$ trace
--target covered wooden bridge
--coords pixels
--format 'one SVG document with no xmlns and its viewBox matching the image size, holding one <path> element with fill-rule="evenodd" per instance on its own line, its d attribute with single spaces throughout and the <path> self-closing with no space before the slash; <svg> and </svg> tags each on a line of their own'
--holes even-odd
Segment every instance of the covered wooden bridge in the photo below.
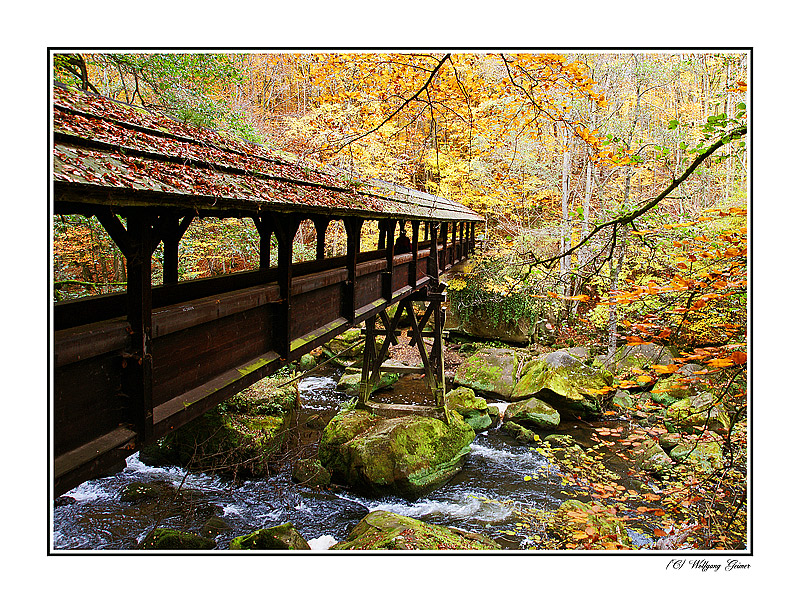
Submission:
<svg viewBox="0 0 800 603">
<path fill-rule="evenodd" d="M 127 291 L 55 303 L 53 317 L 53 380 L 50 428 L 53 490 L 55 496 L 112 468 L 142 446 L 191 421 L 220 402 L 364 320 L 368 336 L 376 332 L 376 317 L 383 318 L 383 332 L 394 331 L 383 310 L 398 302 L 410 311 L 412 299 L 430 302 L 421 322 L 431 319 L 441 353 L 441 273 L 465 258 L 474 247 L 478 214 L 453 201 L 376 180 L 359 180 L 319 167 L 304 167 L 270 150 L 210 130 L 188 127 L 143 109 L 56 86 L 53 99 L 53 214 L 95 215 L 127 259 Z M 236 217 L 253 219 L 260 237 L 260 269 L 210 278 L 179 280 L 178 255 L 181 237 L 196 217 Z M 316 260 L 292 263 L 292 245 L 301 221 L 312 220 L 317 234 Z M 324 257 L 326 226 L 341 219 L 348 239 L 346 255 Z M 377 251 L 360 251 L 362 227 L 367 220 L 379 223 L 380 239 Z M 369 345 L 363 375 L 365 384 L 374 379 L 385 351 Z M 163 283 L 152 283 L 152 256 L 159 243 L 163 243 Z M 395 253 L 395 237 L 400 225 L 410 230 L 410 251 Z M 435 345 L 426 368 L 431 386 L 441 388 Z M 273 235 L 277 243 L 277 257 L 269 257 Z M 370 391 L 362 384 L 362 403 Z M 426 357 L 420 334 L 417 345 Z"/>
</svg>

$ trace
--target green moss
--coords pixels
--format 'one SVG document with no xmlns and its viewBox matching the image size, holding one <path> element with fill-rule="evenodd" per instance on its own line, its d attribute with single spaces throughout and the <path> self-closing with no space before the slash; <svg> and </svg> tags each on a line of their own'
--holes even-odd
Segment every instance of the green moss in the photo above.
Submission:
<svg viewBox="0 0 800 603">
<path fill-rule="evenodd" d="M 450 528 L 433 525 L 386 511 L 374 511 L 368 515 L 355 527 L 346 540 L 331 547 L 332 550 L 498 550 L 501 546 L 487 537 Z"/>
<path fill-rule="evenodd" d="M 335 416 L 323 432 L 318 451 L 320 462 L 331 472 L 333 481 L 350 485 L 373 494 L 397 493 L 406 496 L 415 496 L 449 478 L 458 471 L 475 436 L 474 432 L 458 414 L 449 412 L 449 424 L 431 417 L 409 416 L 388 419 L 375 416 L 365 411 L 352 411 Z"/>
<path fill-rule="evenodd" d="M 480 397 L 476 397 L 474 391 L 465 387 L 460 387 L 448 392 L 445 397 L 445 404 L 447 408 L 460 414 L 468 425 L 476 432 L 488 428 L 492 422 L 485 399 Z"/>
<path fill-rule="evenodd" d="M 560 424 L 560 416 L 557 410 L 545 402 L 537 398 L 533 397 L 525 400 L 510 404 L 506 410 L 505 415 L 505 420 L 528 425 L 545 429 L 555 429 Z"/>
<path fill-rule="evenodd" d="M 484 348 L 468 358 L 459 366 L 456 372 L 454 382 L 455 386 L 464 386 L 477 392 L 496 396 L 508 400 L 512 393 L 519 361 L 517 354 L 512 350 L 501 348 Z"/>
<path fill-rule="evenodd" d="M 229 546 L 230 550 L 310 550 L 310 547 L 303 537 L 297 532 L 292 523 L 287 523 L 257 531 L 248 535 L 240 536 L 233 539 Z"/>
</svg>

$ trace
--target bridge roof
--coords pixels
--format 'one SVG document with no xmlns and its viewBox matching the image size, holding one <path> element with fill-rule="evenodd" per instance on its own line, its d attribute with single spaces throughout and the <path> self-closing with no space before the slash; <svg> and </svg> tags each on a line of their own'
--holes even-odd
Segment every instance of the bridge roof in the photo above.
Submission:
<svg viewBox="0 0 800 603">
<path fill-rule="evenodd" d="M 53 184 L 57 212 L 62 202 L 124 207 L 143 206 L 233 215 L 252 215 L 263 210 L 286 212 L 318 213 L 335 216 L 387 217 L 443 221 L 480 221 L 483 217 L 456 201 L 374 179 L 353 179 L 347 174 L 324 166 L 299 163 L 281 152 L 216 131 L 179 123 L 161 114 L 104 97 L 55 85 L 53 92 Z"/>
</svg>

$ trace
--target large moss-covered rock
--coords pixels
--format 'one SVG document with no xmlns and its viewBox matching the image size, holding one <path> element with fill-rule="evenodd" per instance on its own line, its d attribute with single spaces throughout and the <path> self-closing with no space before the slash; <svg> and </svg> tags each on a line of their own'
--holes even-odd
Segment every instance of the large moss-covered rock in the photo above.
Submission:
<svg viewBox="0 0 800 603">
<path fill-rule="evenodd" d="M 506 348 L 484 348 L 479 350 L 464 361 L 457 369 L 454 379 L 454 385 L 467 387 L 477 392 L 501 399 L 510 399 L 514 389 L 517 371 L 520 361 L 527 360 L 527 356 L 514 350 Z"/>
<path fill-rule="evenodd" d="M 280 378 L 262 380 L 140 452 L 140 461 L 152 465 L 178 465 L 202 471 L 247 476 L 262 476 L 268 474 L 268 462 L 286 443 L 290 427 L 294 424 L 299 406 L 299 396 L 296 382 L 285 387 L 276 387 L 281 383 Z"/>
<path fill-rule="evenodd" d="M 677 462 L 691 466 L 693 469 L 706 473 L 721 469 L 723 465 L 722 449 L 719 443 L 714 441 L 683 441 L 670 450 L 670 456 Z"/>
<path fill-rule="evenodd" d="M 250 534 L 237 537 L 232 540 L 229 546 L 230 550 L 310 550 L 310 546 L 294 527 L 292 522 L 260 530 Z"/>
<path fill-rule="evenodd" d="M 120 494 L 120 501 L 124 503 L 132 503 L 165 497 L 174 497 L 178 494 L 178 490 L 172 483 L 162 480 L 157 480 L 152 482 L 132 482 L 125 485 Z"/>
<path fill-rule="evenodd" d="M 722 405 L 711 392 L 704 392 L 676 401 L 666 409 L 665 420 L 668 426 L 685 432 L 698 432 L 706 428 L 721 433 L 726 433 L 730 426 L 730 418 Z"/>
<path fill-rule="evenodd" d="M 662 475 L 670 471 L 673 464 L 672 460 L 656 441 L 648 438 L 636 445 L 631 450 L 632 458 L 637 468 L 646 472 L 658 475 Z"/>
<path fill-rule="evenodd" d="M 700 376 L 694 374 L 694 371 L 698 371 L 704 369 L 699 365 L 693 364 L 689 364 L 680 368 L 678 372 L 659 379 L 651 391 L 651 399 L 658 403 L 668 406 L 677 401 L 699 393 L 706 389 L 704 382 Z"/>
<path fill-rule="evenodd" d="M 535 432 L 523 426 L 512 421 L 504 421 L 502 424 L 502 429 L 519 442 L 523 444 L 532 444 L 540 438 Z"/>
<path fill-rule="evenodd" d="M 655 364 L 660 365 L 669 365 L 674 359 L 673 349 L 652 343 L 619 347 L 612 358 L 605 356 L 596 356 L 593 365 L 614 371 L 617 375 L 627 375 L 632 371 L 647 368 Z"/>
<path fill-rule="evenodd" d="M 465 422 L 477 432 L 488 428 L 492 423 L 492 418 L 489 413 L 489 409 L 485 399 L 476 396 L 473 390 L 465 387 L 458 387 L 458 388 L 448 391 L 445 398 L 445 404 L 447 408 L 461 415 Z"/>
<path fill-rule="evenodd" d="M 504 415 L 504 420 L 524 425 L 536 427 L 544 429 L 553 429 L 557 428 L 560 422 L 560 416 L 557 410 L 539 398 L 532 397 L 510 404 L 506 409 Z"/>
<path fill-rule="evenodd" d="M 501 548 L 496 542 L 485 536 L 451 528 L 434 525 L 386 511 L 378 510 L 369 514 L 354 528 L 345 541 L 332 546 L 330 550 L 497 550 Z"/>
<path fill-rule="evenodd" d="M 502 320 L 497 321 L 481 306 L 472 309 L 467 316 L 460 315 L 457 310 L 451 309 L 446 316 L 445 328 L 450 331 L 489 341 L 497 341 L 515 344 L 526 344 L 530 342 L 535 331 L 534 326 L 528 318 L 524 317 L 519 320 Z"/>
<path fill-rule="evenodd" d="M 216 542 L 212 539 L 185 532 L 172 529 L 162 528 L 156 528 L 140 543 L 139 548 L 146 550 L 209 550 L 215 548 Z"/>
<path fill-rule="evenodd" d="M 293 464 L 292 469 L 292 476 L 293 480 L 305 486 L 317 487 L 329 485 L 331 480 L 330 472 L 324 467 L 323 467 L 318 459 L 300 459 Z"/>
<path fill-rule="evenodd" d="M 411 415 L 393 418 L 383 418 L 365 411 L 351 410 L 340 413 L 330 421 L 323 432 L 318 451 L 319 460 L 331 473 L 333 482 L 346 484 L 364 492 L 380 495 L 393 493 L 409 497 L 421 495 L 446 481 L 460 470 L 476 434 L 457 413 L 446 411 L 449 423 L 435 418 Z"/>
<path fill-rule="evenodd" d="M 556 512 L 548 525 L 548 529 L 560 539 L 567 542 L 580 543 L 587 549 L 603 549 L 609 546 L 616 546 L 620 548 L 632 548 L 632 542 L 625 528 L 623 520 L 616 517 L 615 509 L 596 503 L 586 503 L 575 500 L 570 500 L 563 503 Z"/>
<path fill-rule="evenodd" d="M 607 371 L 586 365 L 578 359 L 562 351 L 555 351 L 533 359 L 522 367 L 521 375 L 512 392 L 511 399 L 516 400 L 526 399 L 534 396 L 556 408 L 582 414 L 586 413 L 593 414 L 599 413 L 601 409 L 601 401 L 609 396 L 604 392 L 612 382 L 613 376 Z"/>
</svg>

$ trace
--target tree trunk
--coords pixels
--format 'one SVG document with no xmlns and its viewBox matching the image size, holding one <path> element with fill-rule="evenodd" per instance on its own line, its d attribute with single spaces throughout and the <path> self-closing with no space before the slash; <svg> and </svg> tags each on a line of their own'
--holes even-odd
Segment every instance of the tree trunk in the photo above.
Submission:
<svg viewBox="0 0 800 603">
<path fill-rule="evenodd" d="M 571 233 L 571 222 L 569 214 L 569 203 L 571 160 L 571 142 L 570 132 L 567 126 L 562 124 L 562 139 L 563 151 L 562 174 L 562 227 L 560 251 L 562 254 L 570 247 Z M 562 284 L 562 293 L 565 297 L 570 295 L 569 275 L 571 268 L 571 258 L 568 254 L 561 258 L 560 267 L 560 280 Z M 569 315 L 569 303 L 564 304 Z"/>
</svg>

